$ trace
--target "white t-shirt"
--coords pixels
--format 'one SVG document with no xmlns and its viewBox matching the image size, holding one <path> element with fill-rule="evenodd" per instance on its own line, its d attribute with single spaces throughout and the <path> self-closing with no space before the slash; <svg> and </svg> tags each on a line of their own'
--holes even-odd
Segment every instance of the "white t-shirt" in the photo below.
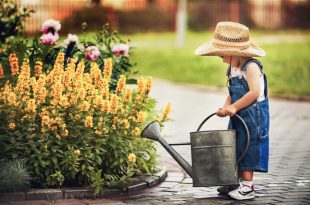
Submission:
<svg viewBox="0 0 310 205">
<path fill-rule="evenodd" d="M 263 101 L 265 99 L 264 90 L 264 76 L 265 75 L 261 74 L 260 79 L 260 94 L 258 98 L 257 97 L 258 102 Z M 241 71 L 241 69 L 237 68 L 231 67 L 230 73 L 231 77 L 236 77 L 243 76 L 246 80 L 246 73 Z"/>
</svg>

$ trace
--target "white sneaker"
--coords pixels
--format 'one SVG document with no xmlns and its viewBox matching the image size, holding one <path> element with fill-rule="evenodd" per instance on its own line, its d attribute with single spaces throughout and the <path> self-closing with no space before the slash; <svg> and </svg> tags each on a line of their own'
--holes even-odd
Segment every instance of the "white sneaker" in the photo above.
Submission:
<svg viewBox="0 0 310 205">
<path fill-rule="evenodd" d="M 237 200 L 243 200 L 254 199 L 255 197 L 254 189 L 252 185 L 252 187 L 249 187 L 241 183 L 240 182 L 240 186 L 234 190 L 228 193 L 229 196 Z"/>
</svg>

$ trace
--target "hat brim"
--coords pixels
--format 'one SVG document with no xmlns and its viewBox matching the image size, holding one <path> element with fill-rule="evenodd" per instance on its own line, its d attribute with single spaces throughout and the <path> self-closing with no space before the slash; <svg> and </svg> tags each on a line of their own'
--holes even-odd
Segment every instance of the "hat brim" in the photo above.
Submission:
<svg viewBox="0 0 310 205">
<path fill-rule="evenodd" d="M 265 56 L 265 51 L 252 43 L 250 43 L 249 47 L 245 49 L 235 48 L 229 47 L 231 48 L 218 48 L 214 46 L 212 42 L 208 42 L 200 46 L 195 50 L 195 54 L 201 56 L 233 56 L 252 57 L 261 57 Z"/>
</svg>

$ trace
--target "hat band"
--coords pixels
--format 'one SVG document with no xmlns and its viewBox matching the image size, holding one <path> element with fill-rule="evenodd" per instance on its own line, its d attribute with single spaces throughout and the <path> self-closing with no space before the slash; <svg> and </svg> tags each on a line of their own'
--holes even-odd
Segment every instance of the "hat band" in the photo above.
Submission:
<svg viewBox="0 0 310 205">
<path fill-rule="evenodd" d="M 214 47 L 221 48 L 227 48 L 231 47 L 235 48 L 244 49 L 248 48 L 250 45 L 249 41 L 243 42 L 229 42 L 223 41 L 216 39 L 212 39 L 212 43 Z"/>
</svg>

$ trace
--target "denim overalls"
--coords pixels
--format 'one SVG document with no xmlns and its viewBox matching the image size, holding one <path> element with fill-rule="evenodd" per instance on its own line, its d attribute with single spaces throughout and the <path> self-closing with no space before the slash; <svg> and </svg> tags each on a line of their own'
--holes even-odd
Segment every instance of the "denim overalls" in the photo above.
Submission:
<svg viewBox="0 0 310 205">
<path fill-rule="evenodd" d="M 267 84 L 267 80 L 264 73 L 264 77 L 265 91 L 264 89 L 265 99 L 259 103 L 257 100 L 250 105 L 243 109 L 238 111 L 237 114 L 244 120 L 247 125 L 249 129 L 250 135 L 250 141 L 249 148 L 244 158 L 239 162 L 238 167 L 239 171 L 249 170 L 261 172 L 268 172 L 269 146 L 269 109 Z M 246 79 L 242 76 L 233 77 L 228 80 L 228 85 L 229 93 L 231 97 L 231 103 L 234 103 L 247 93 L 249 89 Z M 245 129 L 240 121 L 235 117 L 231 117 L 229 124 L 229 129 L 235 129 L 237 138 L 237 157 L 239 158 L 243 151 L 246 144 L 247 135 Z M 263 66 L 258 60 L 254 59 L 250 59 L 244 63 L 240 70 L 245 73 L 248 63 L 253 62 L 257 63 L 261 70 L 262 71 Z M 227 76 L 229 76 L 231 71 L 230 66 L 227 71 Z"/>
</svg>

